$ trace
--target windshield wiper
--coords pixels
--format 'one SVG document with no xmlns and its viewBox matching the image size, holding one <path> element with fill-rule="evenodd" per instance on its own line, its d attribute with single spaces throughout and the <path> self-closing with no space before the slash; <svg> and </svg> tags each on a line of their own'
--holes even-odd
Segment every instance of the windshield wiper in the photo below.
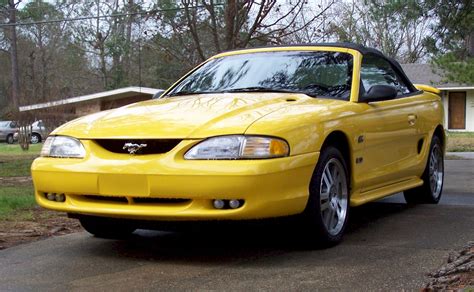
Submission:
<svg viewBox="0 0 474 292">
<path fill-rule="evenodd" d="M 254 86 L 255 87 L 251 87 L 237 88 L 229 89 L 221 91 L 222 92 L 274 92 L 293 93 L 298 93 L 295 91 L 283 89 L 279 89 L 266 87 Z"/>
<path fill-rule="evenodd" d="M 199 94 L 208 94 L 215 93 L 217 92 L 205 91 L 181 91 L 173 93 L 172 93 L 165 95 L 169 97 L 176 96 L 188 95 Z"/>
</svg>

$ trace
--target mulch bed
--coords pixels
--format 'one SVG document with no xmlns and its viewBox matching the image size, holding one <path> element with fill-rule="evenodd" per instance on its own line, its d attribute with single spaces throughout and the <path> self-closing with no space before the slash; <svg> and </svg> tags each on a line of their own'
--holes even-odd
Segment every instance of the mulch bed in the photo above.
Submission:
<svg viewBox="0 0 474 292">
<path fill-rule="evenodd" d="M 82 228 L 77 220 L 68 218 L 65 214 L 46 210 L 39 207 L 36 207 L 31 210 L 32 214 L 31 218 L 23 220 L 8 220 L 0 221 L 0 250 L 20 244 L 31 242 L 47 238 L 53 236 L 63 235 L 81 231 Z"/>
<path fill-rule="evenodd" d="M 438 270 L 429 274 L 430 280 L 422 291 L 474 291 L 474 241 L 470 241 L 464 248 L 459 251 L 451 253 L 448 258 L 446 263 Z"/>
<path fill-rule="evenodd" d="M 32 179 L 30 176 L 18 176 L 16 177 L 0 177 L 0 186 L 8 187 L 12 186 L 25 185 L 31 185 Z"/>
</svg>

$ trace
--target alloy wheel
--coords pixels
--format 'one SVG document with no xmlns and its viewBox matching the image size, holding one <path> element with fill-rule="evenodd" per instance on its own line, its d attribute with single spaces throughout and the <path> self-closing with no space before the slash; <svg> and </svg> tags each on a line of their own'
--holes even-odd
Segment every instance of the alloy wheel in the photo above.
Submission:
<svg viewBox="0 0 474 292">
<path fill-rule="evenodd" d="M 325 164 L 323 172 L 320 187 L 320 205 L 321 215 L 325 226 L 328 232 L 329 233 L 334 236 L 340 233 L 344 225 L 346 219 L 348 206 L 348 194 L 346 173 L 342 164 L 338 159 L 332 158 Z"/>
<path fill-rule="evenodd" d="M 38 135 L 35 134 L 31 136 L 31 144 L 35 144 L 39 143 L 39 139 Z"/>
<path fill-rule="evenodd" d="M 440 196 L 443 180 L 444 173 L 443 160 L 443 155 L 441 150 L 438 144 L 435 144 L 430 154 L 429 169 L 429 175 L 430 185 L 433 197 L 436 199 Z"/>
</svg>

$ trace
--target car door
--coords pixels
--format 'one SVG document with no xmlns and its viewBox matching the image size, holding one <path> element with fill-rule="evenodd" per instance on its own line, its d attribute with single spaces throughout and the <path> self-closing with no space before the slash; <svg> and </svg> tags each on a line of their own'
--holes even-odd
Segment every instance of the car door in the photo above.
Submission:
<svg viewBox="0 0 474 292">
<path fill-rule="evenodd" d="M 0 140 L 5 140 L 6 138 L 6 128 L 7 122 L 4 122 L 0 121 Z"/>
<path fill-rule="evenodd" d="M 418 124 L 418 116 L 422 109 L 417 106 L 417 99 L 420 93 L 404 81 L 403 77 L 398 74 L 396 70 L 388 61 L 377 56 L 364 56 L 361 68 L 361 86 L 363 93 L 369 90 L 373 85 L 386 85 L 393 86 L 397 91 L 397 96 L 392 99 L 379 99 L 369 102 L 362 102 L 358 104 L 363 112 L 358 126 L 360 134 L 358 142 L 363 143 L 363 156 L 356 162 L 360 163 L 359 180 L 362 186 L 362 192 L 371 190 L 413 178 L 415 174 L 414 166 L 416 163 L 414 159 L 418 154 L 418 142 L 423 137 Z"/>
</svg>

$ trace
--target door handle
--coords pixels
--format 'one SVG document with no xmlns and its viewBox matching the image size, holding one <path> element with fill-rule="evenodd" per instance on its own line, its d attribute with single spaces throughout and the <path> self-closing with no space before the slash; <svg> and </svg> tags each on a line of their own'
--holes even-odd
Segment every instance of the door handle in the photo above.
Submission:
<svg viewBox="0 0 474 292">
<path fill-rule="evenodd" d="M 410 126 L 416 125 L 415 124 L 417 119 L 417 115 L 415 114 L 409 114 L 408 117 L 408 122 Z"/>
</svg>

